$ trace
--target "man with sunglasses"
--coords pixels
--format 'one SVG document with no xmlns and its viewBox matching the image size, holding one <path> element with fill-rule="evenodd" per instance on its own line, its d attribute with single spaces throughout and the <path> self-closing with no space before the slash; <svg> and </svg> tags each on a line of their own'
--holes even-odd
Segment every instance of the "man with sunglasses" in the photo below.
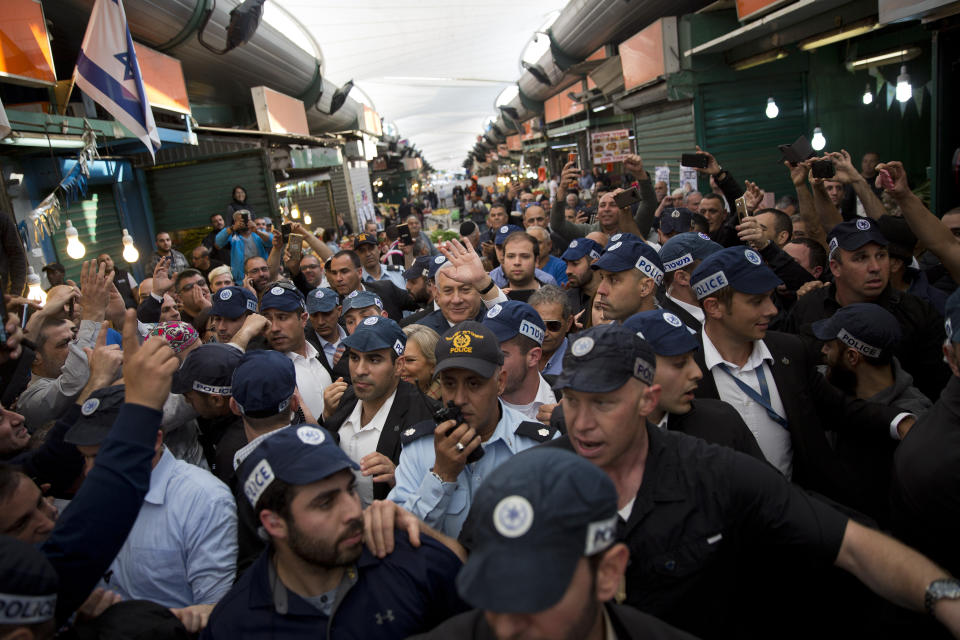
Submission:
<svg viewBox="0 0 960 640">
<path fill-rule="evenodd" d="M 213 305 L 208 285 L 202 273 L 196 269 L 189 268 L 182 271 L 176 276 L 175 285 L 175 290 L 182 306 L 180 312 L 182 320 L 192 324 L 195 317 Z"/>
</svg>

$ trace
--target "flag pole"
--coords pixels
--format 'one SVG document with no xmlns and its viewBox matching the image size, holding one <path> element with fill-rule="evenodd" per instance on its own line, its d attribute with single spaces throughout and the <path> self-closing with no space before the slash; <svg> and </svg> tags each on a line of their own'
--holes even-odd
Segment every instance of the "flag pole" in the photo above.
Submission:
<svg viewBox="0 0 960 640">
<path fill-rule="evenodd" d="M 58 114 L 62 116 L 65 115 L 69 104 L 69 99 L 75 86 L 76 78 L 76 73 L 75 71 L 69 82 L 63 81 L 58 82 L 54 89 L 55 96 L 58 108 Z"/>
</svg>

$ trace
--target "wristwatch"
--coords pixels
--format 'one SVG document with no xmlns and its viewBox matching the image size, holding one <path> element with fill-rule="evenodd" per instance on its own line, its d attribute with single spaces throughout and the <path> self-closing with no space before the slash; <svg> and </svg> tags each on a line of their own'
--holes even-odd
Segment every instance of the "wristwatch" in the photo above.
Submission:
<svg viewBox="0 0 960 640">
<path fill-rule="evenodd" d="M 944 599 L 956 600 L 960 599 L 960 581 L 955 578 L 945 578 L 932 581 L 926 591 L 924 601 L 925 607 L 928 613 L 933 614 L 933 607 L 939 600 Z"/>
</svg>

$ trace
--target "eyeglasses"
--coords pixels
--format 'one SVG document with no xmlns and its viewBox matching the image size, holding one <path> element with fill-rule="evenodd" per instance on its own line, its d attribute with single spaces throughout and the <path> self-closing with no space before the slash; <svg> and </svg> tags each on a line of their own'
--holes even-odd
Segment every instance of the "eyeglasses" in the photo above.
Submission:
<svg viewBox="0 0 960 640">
<path fill-rule="evenodd" d="M 563 326 L 563 322 L 558 320 L 549 320 L 544 322 L 547 330 L 553 332 L 558 332 L 562 330 Z"/>
<path fill-rule="evenodd" d="M 183 286 L 179 291 L 181 293 L 190 292 L 194 287 L 199 286 L 204 289 L 208 289 L 209 288 L 206 282 L 202 280 L 198 280 Z"/>
</svg>

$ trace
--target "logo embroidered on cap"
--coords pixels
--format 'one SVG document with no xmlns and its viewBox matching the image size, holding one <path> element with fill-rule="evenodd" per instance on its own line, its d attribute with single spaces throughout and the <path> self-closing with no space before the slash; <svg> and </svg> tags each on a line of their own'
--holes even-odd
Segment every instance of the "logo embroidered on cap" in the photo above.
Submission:
<svg viewBox="0 0 960 640">
<path fill-rule="evenodd" d="M 91 398 L 83 403 L 81 410 L 82 415 L 89 416 L 93 414 L 98 408 L 101 402 L 99 398 Z"/>
<path fill-rule="evenodd" d="M 698 300 L 707 297 L 709 294 L 729 285 L 729 283 L 723 271 L 718 271 L 695 283 L 694 287 Z"/>
<path fill-rule="evenodd" d="M 618 241 L 613 244 L 613 245 L 609 246 L 606 250 L 608 252 L 614 251 L 619 248 L 622 244 L 622 242 Z"/>
<path fill-rule="evenodd" d="M 284 290 L 282 287 L 276 286 L 278 287 L 273 287 L 270 291 L 271 294 L 277 296 L 283 295 Z"/>
<path fill-rule="evenodd" d="M 349 294 L 348 295 L 347 297 L 350 298 L 355 298 L 358 294 L 359 296 L 359 290 L 355 290 Z"/>
<path fill-rule="evenodd" d="M 403 432 L 403 436 L 408 437 L 412 436 L 416 433 L 416 429 L 411 427 L 412 428 L 409 428 Z"/>
<path fill-rule="evenodd" d="M 473 353 L 471 342 L 473 338 L 483 339 L 483 336 L 468 330 L 459 330 L 451 336 L 445 337 L 445 340 L 452 343 L 452 347 L 449 353 Z"/>
<path fill-rule="evenodd" d="M 578 245 L 578 240 L 574 240 L 569 243 L 568 248 L 576 248 Z"/>
<path fill-rule="evenodd" d="M 845 329 L 841 327 L 836 338 L 846 345 L 860 352 L 869 357 L 878 357 L 881 353 L 881 349 L 868 344 L 860 340 L 855 337 Z"/>
<path fill-rule="evenodd" d="M 760 265 L 762 261 L 760 257 L 757 253 L 749 249 L 744 250 L 744 255 L 749 263 L 756 265 Z"/>
<path fill-rule="evenodd" d="M 828 245 L 830 253 L 831 253 L 838 248 L 839 244 L 837 238 L 834 238 L 829 241 L 829 245 Z"/>
<path fill-rule="evenodd" d="M 675 327 L 681 327 L 683 324 L 681 320 L 675 315 L 669 312 L 663 312 L 663 319 L 669 324 Z"/>
<path fill-rule="evenodd" d="M 210 385 L 197 381 L 193 381 L 192 386 L 192 390 L 208 394 L 214 395 L 231 396 L 231 386 L 218 386 Z"/>
<path fill-rule="evenodd" d="M 493 522 L 498 533 L 507 538 L 517 538 L 528 532 L 532 526 L 534 518 L 534 510 L 529 501 L 523 496 L 513 495 L 500 499 L 493 512 Z"/>
<path fill-rule="evenodd" d="M 437 256 L 434 260 L 435 264 L 441 264 L 446 261 L 446 257 L 441 255 Z"/>
<path fill-rule="evenodd" d="M 539 344 L 542 344 L 544 335 L 544 331 L 534 324 L 527 320 L 522 320 L 519 329 L 519 334 L 523 335 L 532 339 Z"/>
<path fill-rule="evenodd" d="M 580 357 L 590 352 L 594 345 L 594 339 L 588 336 L 586 337 L 582 337 L 573 342 L 571 349 L 571 353 L 575 356 Z"/>
<path fill-rule="evenodd" d="M 616 541 L 617 514 L 608 519 L 588 524 L 584 555 L 591 556 L 598 552 L 602 551 L 609 547 Z"/>
<path fill-rule="evenodd" d="M 399 339 L 395 341 L 393 348 L 397 355 L 403 355 L 405 348 L 405 346 Z"/>
<path fill-rule="evenodd" d="M 667 272 L 672 272 L 692 263 L 693 261 L 692 254 L 688 253 L 673 260 L 664 263 L 664 266 Z"/>
<path fill-rule="evenodd" d="M 507 233 L 509 230 L 509 226 L 505 225 L 503 226 L 501 226 L 501 228 L 499 230 L 500 233 Z"/>
<path fill-rule="evenodd" d="M 315 446 L 323 443 L 325 439 L 324 433 L 320 430 L 314 427 L 306 426 L 302 426 L 297 429 L 297 436 L 303 443 Z"/>
<path fill-rule="evenodd" d="M 658 286 L 662 285 L 663 277 L 663 273 L 660 268 L 644 257 L 640 257 L 634 266 L 636 268 L 649 277 L 653 279 Z"/>
<path fill-rule="evenodd" d="M 622 233 L 617 233 L 610 237 L 610 241 L 615 241 L 619 240 L 622 236 Z"/>
<path fill-rule="evenodd" d="M 869 221 L 861 218 L 857 220 L 856 225 L 858 229 L 862 231 L 866 231 L 870 229 L 871 225 Z"/>
<path fill-rule="evenodd" d="M 705 240 L 710 240 L 710 237 L 706 234 L 702 232 L 698 232 L 697 235 L 701 238 Z"/>
<path fill-rule="evenodd" d="M 314 292 L 314 297 L 319 299 L 324 297 L 325 293 L 321 290 L 319 289 Z"/>
<path fill-rule="evenodd" d="M 639 357 L 635 358 L 633 373 L 634 377 L 649 385 L 653 383 L 655 367 L 645 360 Z"/>
<path fill-rule="evenodd" d="M 255 300 L 246 299 L 246 308 L 250 311 L 256 313 L 258 310 L 257 305 Z"/>
<path fill-rule="evenodd" d="M 369 317 L 365 319 L 364 318 L 363 324 L 366 325 L 370 326 L 378 324 L 379 318 L 375 316 L 372 317 Z"/>
<path fill-rule="evenodd" d="M 57 595 L 44 595 L 34 596 L 0 593 L 0 625 L 10 625 L 15 626 L 36 624 L 50 620 L 54 617 L 57 599 Z"/>
<path fill-rule="evenodd" d="M 680 211 L 675 209 L 671 212 L 671 217 L 674 218 L 679 218 L 681 215 Z"/>
<path fill-rule="evenodd" d="M 220 291 L 219 296 L 220 299 L 225 301 L 231 299 L 233 292 L 228 289 L 224 289 Z"/>
<path fill-rule="evenodd" d="M 272 483 L 275 478 L 272 468 L 267 460 L 263 459 L 256 465 L 244 484 L 244 492 L 251 505 L 256 505 L 256 503 L 263 493 Z"/>
<path fill-rule="evenodd" d="M 496 304 L 488 310 L 487 317 L 492 318 L 496 317 L 501 312 L 502 308 L 501 304 Z"/>
</svg>

